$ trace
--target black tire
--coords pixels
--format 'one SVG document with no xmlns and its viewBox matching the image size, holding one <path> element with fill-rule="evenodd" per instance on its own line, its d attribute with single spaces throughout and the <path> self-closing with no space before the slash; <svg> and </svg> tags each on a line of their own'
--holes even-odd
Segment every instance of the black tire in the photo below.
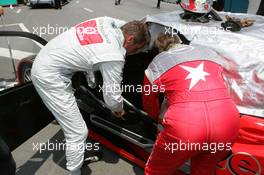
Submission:
<svg viewBox="0 0 264 175">
<path fill-rule="evenodd" d="M 264 0 L 261 0 L 261 2 L 257 12 L 257 15 L 260 15 L 264 16 Z"/>
<path fill-rule="evenodd" d="M 223 11 L 224 10 L 224 6 L 225 0 L 218 0 L 214 2 L 213 3 L 213 8 L 218 11 Z"/>
<path fill-rule="evenodd" d="M 35 6 L 33 3 L 30 3 L 30 7 L 33 9 Z"/>
<path fill-rule="evenodd" d="M 35 55 L 31 55 L 33 56 L 30 56 L 19 61 L 21 62 L 18 63 L 17 70 L 17 80 L 19 84 L 23 84 L 31 81 L 31 70 L 33 62 L 35 58 Z"/>
</svg>

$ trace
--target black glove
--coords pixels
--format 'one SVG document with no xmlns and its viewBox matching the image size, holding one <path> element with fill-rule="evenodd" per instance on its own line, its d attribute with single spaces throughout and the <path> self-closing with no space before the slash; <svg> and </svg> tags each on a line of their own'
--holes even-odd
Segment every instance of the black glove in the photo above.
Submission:
<svg viewBox="0 0 264 175">
<path fill-rule="evenodd" d="M 221 27 L 222 27 L 226 30 L 228 30 L 234 32 L 240 31 L 242 27 L 241 26 L 238 22 L 232 21 L 228 21 L 221 23 Z"/>
</svg>

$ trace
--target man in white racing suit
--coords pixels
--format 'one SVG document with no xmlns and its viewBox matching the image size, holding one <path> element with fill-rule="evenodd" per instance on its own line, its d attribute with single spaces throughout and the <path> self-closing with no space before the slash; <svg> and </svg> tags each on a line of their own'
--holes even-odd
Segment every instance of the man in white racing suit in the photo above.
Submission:
<svg viewBox="0 0 264 175">
<path fill-rule="evenodd" d="M 98 70 L 101 72 L 104 83 L 104 87 L 113 86 L 120 86 L 122 79 L 122 72 L 125 61 L 125 56 L 135 53 L 146 45 L 149 39 L 148 28 L 142 21 L 133 21 L 126 23 L 123 21 L 108 17 L 100 17 L 83 22 L 73 27 L 69 30 L 63 33 L 52 40 L 41 50 L 34 61 L 31 73 L 33 83 L 44 103 L 54 116 L 62 128 L 66 139 L 66 168 L 73 174 L 81 174 L 81 169 L 84 158 L 84 146 L 88 131 L 87 127 L 78 108 L 71 85 L 71 78 L 74 73 L 78 71 L 92 72 Z M 124 113 L 122 96 L 120 91 L 113 91 L 109 92 L 105 90 L 103 92 L 105 104 L 115 113 L 117 117 L 121 117 Z"/>
</svg>

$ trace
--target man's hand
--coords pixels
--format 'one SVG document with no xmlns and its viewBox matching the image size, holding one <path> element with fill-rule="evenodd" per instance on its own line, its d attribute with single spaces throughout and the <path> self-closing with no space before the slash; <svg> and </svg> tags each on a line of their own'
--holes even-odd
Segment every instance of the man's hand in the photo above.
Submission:
<svg viewBox="0 0 264 175">
<path fill-rule="evenodd" d="M 4 9 L 1 5 L 0 8 L 0 16 L 4 15 Z"/>
<path fill-rule="evenodd" d="M 122 111 L 116 112 L 114 112 L 115 116 L 118 118 L 124 119 L 123 118 L 123 114 L 124 116 L 125 112 L 123 109 Z"/>
</svg>

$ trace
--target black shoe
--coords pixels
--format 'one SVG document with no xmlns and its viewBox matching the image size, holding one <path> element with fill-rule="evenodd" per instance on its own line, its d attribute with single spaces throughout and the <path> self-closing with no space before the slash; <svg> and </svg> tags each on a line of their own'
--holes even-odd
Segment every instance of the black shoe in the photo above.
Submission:
<svg viewBox="0 0 264 175">
<path fill-rule="evenodd" d="M 115 0 L 115 5 L 120 5 L 121 0 Z"/>
<path fill-rule="evenodd" d="M 102 151 L 98 151 L 88 152 L 88 151 L 84 153 L 84 161 L 83 166 L 85 166 L 93 162 L 96 162 L 101 160 L 103 156 L 103 152 Z"/>
</svg>

